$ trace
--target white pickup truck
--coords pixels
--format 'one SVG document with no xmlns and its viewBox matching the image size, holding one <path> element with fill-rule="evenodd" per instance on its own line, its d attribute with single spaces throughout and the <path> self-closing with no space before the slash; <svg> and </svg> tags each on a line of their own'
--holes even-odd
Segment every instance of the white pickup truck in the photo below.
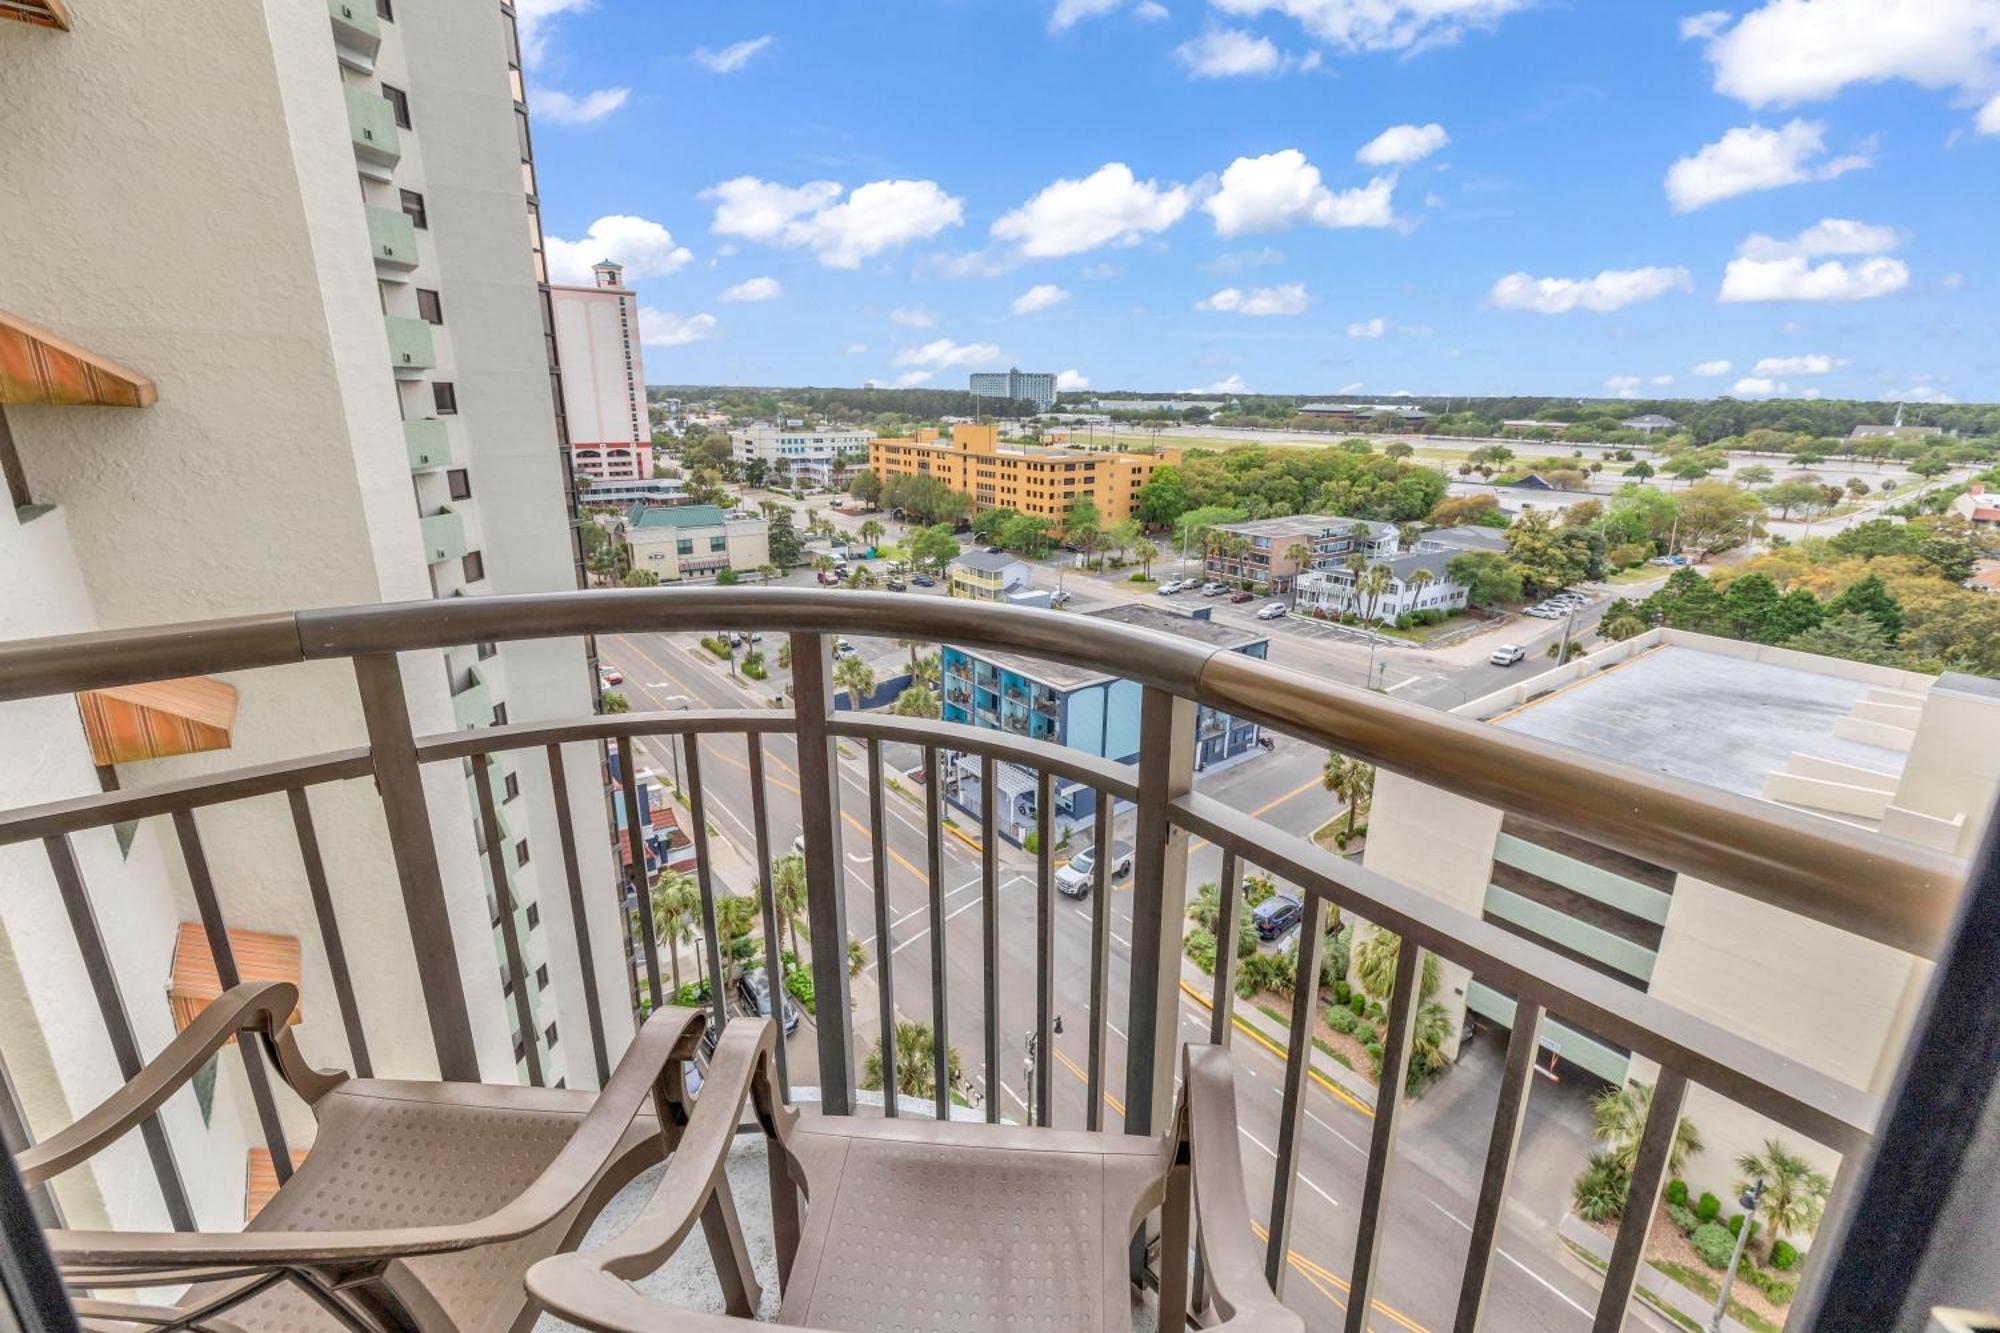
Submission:
<svg viewBox="0 0 2000 1333">
<path fill-rule="evenodd" d="M 1086 848 L 1055 872 L 1055 887 L 1065 896 L 1080 898 L 1087 896 L 1096 880 L 1095 848 Z M 1133 850 L 1128 844 L 1114 843 L 1109 871 L 1110 878 L 1115 881 L 1131 874 L 1133 867 Z"/>
</svg>

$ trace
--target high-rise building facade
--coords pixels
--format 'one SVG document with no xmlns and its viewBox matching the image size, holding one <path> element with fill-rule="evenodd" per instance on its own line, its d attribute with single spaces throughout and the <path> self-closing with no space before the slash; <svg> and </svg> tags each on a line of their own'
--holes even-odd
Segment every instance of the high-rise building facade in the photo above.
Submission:
<svg viewBox="0 0 2000 1333">
<path fill-rule="evenodd" d="M 594 285 L 587 287 L 554 285 L 550 288 L 562 371 L 562 388 L 575 474 L 596 481 L 634 481 L 651 479 L 652 465 L 637 296 L 622 284 L 622 267 L 606 260 L 593 266 Z"/>
<path fill-rule="evenodd" d="M 772 484 L 789 484 L 826 488 L 844 485 L 866 462 L 871 435 L 868 431 L 825 426 L 807 426 L 801 421 L 773 423 L 761 422 L 730 431 L 732 455 L 740 467 L 747 468 L 754 463 L 762 463 L 764 478 Z"/>
<path fill-rule="evenodd" d="M 1057 376 L 1051 373 L 1030 373 L 1011 368 L 1006 372 L 975 372 L 970 375 L 969 391 L 973 396 L 1032 402 L 1038 410 L 1045 411 L 1054 405 L 1058 397 Z"/>
<path fill-rule="evenodd" d="M 971 496 L 975 512 L 1001 507 L 1048 520 L 1056 532 L 1077 499 L 1090 499 L 1096 506 L 1101 524 L 1110 525 L 1132 516 L 1138 492 L 1159 465 L 1178 463 L 1181 451 L 1165 447 L 1150 453 L 1000 447 L 997 428 L 990 424 L 959 423 L 948 440 L 929 429 L 912 439 L 874 439 L 869 446 L 869 466 L 878 476 L 927 475 Z"/>
<path fill-rule="evenodd" d="M 71 31 L 0 22 L 7 129 L 0 146 L 0 450 L 13 503 L 0 517 L 0 639 L 262 613 L 297 607 L 571 589 L 577 580 L 552 315 L 542 282 L 532 154 L 510 7 L 336 0 L 328 6 L 223 6 L 193 22 L 176 6 L 98 5 Z M 119 830 L 0 849 L 0 1058 L 33 1130 L 62 1126 L 123 1081 L 110 1039 L 76 1020 L 99 1011 L 106 978 L 71 945 L 62 856 L 79 869 L 140 1054 L 157 1054 L 174 1032 L 169 982 L 199 940 L 186 831 L 153 818 Z M 472 769 L 456 759 L 422 769 L 444 901 L 481 1072 L 509 1082 L 532 1059 L 549 1082 L 593 1083 L 596 1062 L 576 1056 L 585 1002 L 576 970 L 541 966 L 572 953 L 580 929 L 610 958 L 623 949 L 608 840 L 578 838 L 581 874 L 603 909 L 568 910 L 546 759 L 519 752 L 489 767 L 497 828 L 478 828 Z M 0 800 L 10 807 L 154 785 L 242 764 L 337 752 L 368 742 L 353 669 L 310 662 L 249 677 L 0 705 Z M 300 942 L 301 1044 L 315 1064 L 354 1069 L 294 836 L 294 815 L 281 799 L 197 819 L 205 870 L 233 925 Z M 146 1174 L 137 1141 L 66 1175 L 56 1190 L 73 1225 L 240 1224 L 249 1145 L 259 1141 L 239 1067 L 225 1061 L 209 1096 L 170 1101 L 161 1117 L 188 1188 L 188 1219 L 131 1181 Z M 393 659 L 417 736 L 589 711 L 590 665 L 575 641 L 427 649 Z M 365 780 L 322 784 L 307 794 L 336 914 L 360 925 L 400 922 L 407 907 L 379 805 Z M 378 1074 L 428 1077 L 438 1065 L 408 937 L 384 933 L 348 957 Z M 504 955 L 484 833 L 501 848 L 501 875 L 523 946 L 529 1022 L 499 1003 Z M 592 752 L 578 745 L 560 752 L 575 827 L 602 826 L 601 776 Z M 598 999 L 616 1013 L 619 979 L 607 974 Z"/>
</svg>

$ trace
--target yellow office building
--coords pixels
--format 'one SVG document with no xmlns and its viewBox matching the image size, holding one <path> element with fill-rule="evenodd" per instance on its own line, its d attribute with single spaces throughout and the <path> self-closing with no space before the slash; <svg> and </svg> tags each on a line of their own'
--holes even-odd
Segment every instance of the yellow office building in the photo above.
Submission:
<svg viewBox="0 0 2000 1333">
<path fill-rule="evenodd" d="M 1096 450 L 1000 447 L 996 425 L 963 423 L 955 426 L 950 440 L 929 429 L 912 439 L 876 438 L 869 445 L 869 464 L 878 476 L 932 475 L 954 490 L 972 495 L 975 512 L 1002 506 L 1048 520 L 1056 529 L 1076 499 L 1087 497 L 1094 501 L 1103 524 L 1113 524 L 1133 516 L 1136 494 L 1159 465 L 1179 462 L 1180 452 L 1170 448 L 1142 454 Z"/>
</svg>

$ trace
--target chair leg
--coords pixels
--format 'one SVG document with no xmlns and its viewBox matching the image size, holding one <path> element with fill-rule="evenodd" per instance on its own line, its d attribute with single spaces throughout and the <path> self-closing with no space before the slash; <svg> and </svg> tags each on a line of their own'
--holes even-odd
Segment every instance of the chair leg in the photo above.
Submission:
<svg viewBox="0 0 2000 1333">
<path fill-rule="evenodd" d="M 753 1319 L 761 1300 L 761 1288 L 754 1274 L 727 1177 L 720 1174 L 701 1216 L 703 1231 L 725 1296 L 727 1313 L 738 1318 Z"/>
<path fill-rule="evenodd" d="M 800 1237 L 801 1221 L 798 1188 L 790 1176 L 784 1147 L 781 1141 L 773 1137 L 767 1143 L 767 1162 L 779 1282 L 781 1294 L 789 1290 L 790 1274 Z"/>
<path fill-rule="evenodd" d="M 1162 1233 L 1159 1260 L 1160 1268 L 1159 1333 L 1179 1333 L 1186 1328 L 1189 1296 L 1188 1257 L 1190 1234 L 1190 1202 L 1191 1174 L 1187 1165 L 1176 1165 L 1169 1172 L 1166 1197 L 1162 1206 Z"/>
</svg>

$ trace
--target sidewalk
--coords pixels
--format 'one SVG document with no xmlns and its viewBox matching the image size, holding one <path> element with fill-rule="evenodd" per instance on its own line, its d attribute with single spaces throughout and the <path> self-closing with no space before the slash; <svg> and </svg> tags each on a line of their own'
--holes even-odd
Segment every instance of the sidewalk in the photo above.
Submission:
<svg viewBox="0 0 2000 1333">
<path fill-rule="evenodd" d="M 1376 1092 L 1375 1085 L 1312 1045 L 1308 1047 L 1308 1072 L 1311 1079 L 1330 1094 L 1372 1119 Z M 1256 1007 L 1237 1000 L 1230 1005 L 1236 1031 L 1275 1055 L 1282 1062 L 1287 1062 L 1291 1036 L 1289 1025 L 1275 1021 Z M 1182 958 L 1181 991 L 1206 1014 L 1212 1013 L 1213 978 Z"/>
</svg>

